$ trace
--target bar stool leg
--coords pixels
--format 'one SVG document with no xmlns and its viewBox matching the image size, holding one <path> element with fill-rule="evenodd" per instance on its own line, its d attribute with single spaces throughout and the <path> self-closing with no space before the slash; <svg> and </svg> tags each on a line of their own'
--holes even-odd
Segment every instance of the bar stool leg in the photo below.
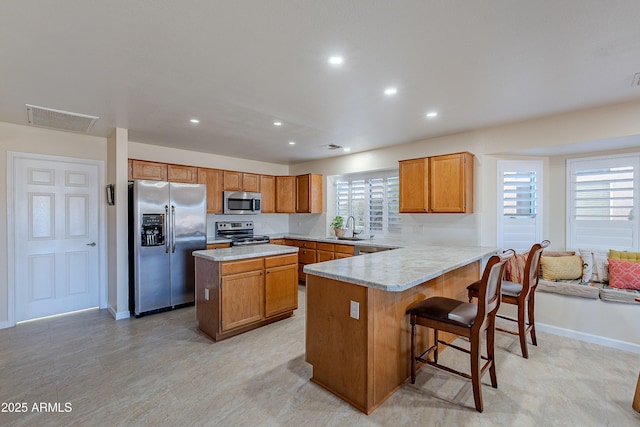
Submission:
<svg viewBox="0 0 640 427">
<path fill-rule="evenodd" d="M 412 331 L 411 329 L 411 384 L 415 384 L 416 375 L 415 372 L 415 347 L 416 327 L 415 320 L 413 317 L 411 320 Z"/>
<path fill-rule="evenodd" d="M 472 338 L 471 341 L 470 357 L 471 361 L 471 369 L 472 385 L 475 405 L 477 412 L 483 412 L 482 393 L 480 375 L 481 369 L 480 346 L 479 339 Z"/>
<path fill-rule="evenodd" d="M 438 357 L 439 353 L 438 348 L 438 330 L 436 329 L 434 329 L 434 343 L 435 347 L 434 352 L 434 360 L 437 364 L 438 360 Z"/>
<path fill-rule="evenodd" d="M 491 362 L 489 370 L 491 382 L 493 388 L 498 388 L 495 361 L 495 318 L 493 318 L 489 327 L 488 327 L 486 332 L 487 336 L 486 344 L 487 348 L 487 357 Z"/>
</svg>

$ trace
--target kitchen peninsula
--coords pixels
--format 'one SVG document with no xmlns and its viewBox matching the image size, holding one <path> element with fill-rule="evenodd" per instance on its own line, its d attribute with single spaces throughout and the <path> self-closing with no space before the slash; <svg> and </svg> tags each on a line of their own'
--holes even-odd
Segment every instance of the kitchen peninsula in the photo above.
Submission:
<svg viewBox="0 0 640 427">
<path fill-rule="evenodd" d="M 292 316 L 298 305 L 298 248 L 283 245 L 261 244 L 210 250 L 202 250 L 193 252 L 195 259 L 195 280 L 196 314 L 199 329 L 215 341 L 219 341 Z"/>
<path fill-rule="evenodd" d="M 313 367 L 312 381 L 328 390 L 362 411 L 369 414 L 397 389 L 410 375 L 410 327 L 406 310 L 414 304 L 431 296 L 444 296 L 467 301 L 466 286 L 481 276 L 481 262 L 496 253 L 496 248 L 413 245 L 405 248 L 304 266 L 306 281 L 306 359 Z M 425 348 L 432 339 L 424 331 L 417 337 L 419 345 Z M 454 336 L 442 333 L 439 339 L 454 340 Z"/>
</svg>

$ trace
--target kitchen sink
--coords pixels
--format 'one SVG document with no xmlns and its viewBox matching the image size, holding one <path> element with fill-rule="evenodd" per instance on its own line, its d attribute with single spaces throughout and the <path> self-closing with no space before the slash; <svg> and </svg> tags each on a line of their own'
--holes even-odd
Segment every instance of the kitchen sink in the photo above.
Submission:
<svg viewBox="0 0 640 427">
<path fill-rule="evenodd" d="M 365 240 L 364 238 L 356 237 L 338 237 L 338 240 L 342 240 L 357 241 Z"/>
</svg>

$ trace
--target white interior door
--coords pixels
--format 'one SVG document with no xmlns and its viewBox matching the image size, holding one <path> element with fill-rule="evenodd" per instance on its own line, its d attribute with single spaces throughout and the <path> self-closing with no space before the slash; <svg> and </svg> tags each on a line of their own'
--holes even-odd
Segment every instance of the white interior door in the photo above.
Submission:
<svg viewBox="0 0 640 427">
<path fill-rule="evenodd" d="M 15 320 L 19 321 L 99 306 L 100 264 L 99 189 L 99 166 L 94 162 L 70 159 L 58 160 L 54 157 L 48 158 L 33 158 L 17 156 L 14 160 L 13 179 L 14 259 L 15 308 Z"/>
</svg>

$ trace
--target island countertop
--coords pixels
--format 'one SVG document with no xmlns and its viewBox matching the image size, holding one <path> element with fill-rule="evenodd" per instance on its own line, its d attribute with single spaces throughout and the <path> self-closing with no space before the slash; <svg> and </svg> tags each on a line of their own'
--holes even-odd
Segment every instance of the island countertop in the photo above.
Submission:
<svg viewBox="0 0 640 427">
<path fill-rule="evenodd" d="M 291 246 L 268 244 L 260 244 L 258 245 L 232 246 L 233 247 L 208 250 L 200 250 L 192 252 L 193 256 L 215 261 L 228 261 L 246 259 L 260 257 L 266 257 L 293 253 L 297 253 L 299 248 Z"/>
<path fill-rule="evenodd" d="M 497 249 L 493 247 L 465 246 L 435 246 L 423 244 L 413 244 L 403 248 L 353 257 L 306 265 L 303 269 L 304 273 L 391 292 L 401 292 L 463 266 L 497 253 Z"/>
</svg>

